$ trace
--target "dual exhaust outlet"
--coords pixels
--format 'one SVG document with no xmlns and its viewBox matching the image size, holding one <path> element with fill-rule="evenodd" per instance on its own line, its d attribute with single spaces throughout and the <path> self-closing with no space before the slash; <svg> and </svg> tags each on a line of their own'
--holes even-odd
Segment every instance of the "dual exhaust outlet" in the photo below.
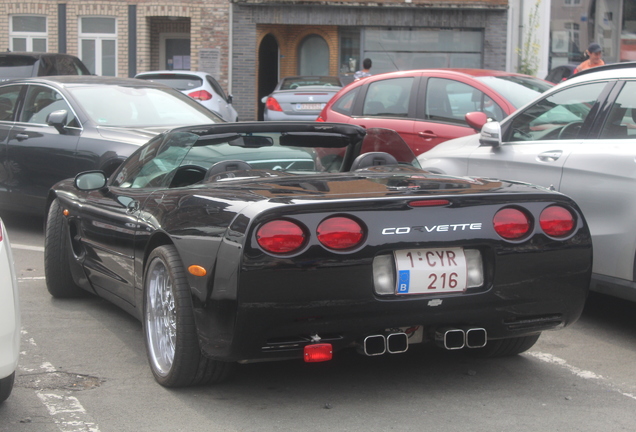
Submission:
<svg viewBox="0 0 636 432">
<path fill-rule="evenodd" d="M 435 331 L 435 341 L 437 345 L 448 350 L 456 350 L 464 348 L 483 348 L 487 342 L 487 334 L 485 328 L 440 328 Z"/>
<path fill-rule="evenodd" d="M 481 348 L 485 346 L 487 342 L 487 334 L 485 328 L 456 328 L 447 327 L 436 329 L 434 337 L 437 345 L 448 350 L 456 350 L 464 348 Z M 378 356 L 387 353 L 394 354 L 407 352 L 408 348 L 408 335 L 402 332 L 398 332 L 385 335 L 381 334 L 367 336 L 363 342 L 363 351 L 366 356 Z"/>
</svg>

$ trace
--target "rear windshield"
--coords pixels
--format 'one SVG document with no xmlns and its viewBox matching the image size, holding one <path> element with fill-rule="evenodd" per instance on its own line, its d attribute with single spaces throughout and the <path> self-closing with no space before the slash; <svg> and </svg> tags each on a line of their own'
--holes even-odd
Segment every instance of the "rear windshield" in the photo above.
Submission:
<svg viewBox="0 0 636 432">
<path fill-rule="evenodd" d="M 341 87 L 342 85 L 338 77 L 331 77 L 325 76 L 327 77 L 307 77 L 285 78 L 281 86 L 281 90 L 285 90 L 294 89 L 301 87 L 314 86 Z"/>
<path fill-rule="evenodd" d="M 156 74 L 148 75 L 138 76 L 138 78 L 161 84 L 171 87 L 178 90 L 183 91 L 203 86 L 203 79 L 197 76 L 191 75 L 183 76 L 185 75 Z"/>
<path fill-rule="evenodd" d="M 0 56 L 0 77 L 5 78 L 15 78 L 28 77 L 32 76 L 33 66 L 37 59 L 32 57 L 24 56 Z"/>
</svg>

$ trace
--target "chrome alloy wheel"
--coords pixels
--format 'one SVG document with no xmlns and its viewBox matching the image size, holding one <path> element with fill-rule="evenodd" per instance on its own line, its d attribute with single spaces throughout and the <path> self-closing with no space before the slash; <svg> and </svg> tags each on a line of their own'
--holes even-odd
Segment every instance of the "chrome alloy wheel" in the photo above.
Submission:
<svg viewBox="0 0 636 432">
<path fill-rule="evenodd" d="M 156 257 L 151 263 L 147 273 L 146 306 L 145 315 L 147 334 L 146 334 L 152 365 L 158 375 L 167 377 L 172 367 L 175 355 L 177 315 L 173 292 L 173 282 L 169 271 L 164 261 Z"/>
</svg>

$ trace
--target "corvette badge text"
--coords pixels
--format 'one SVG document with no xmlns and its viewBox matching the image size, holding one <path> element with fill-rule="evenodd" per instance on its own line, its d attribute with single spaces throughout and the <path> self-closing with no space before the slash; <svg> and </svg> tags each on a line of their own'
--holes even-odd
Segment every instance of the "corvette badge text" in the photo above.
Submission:
<svg viewBox="0 0 636 432">
<path fill-rule="evenodd" d="M 456 231 L 473 230 L 482 230 L 482 223 L 466 223 L 464 224 L 436 225 L 430 226 L 397 227 L 384 228 L 381 235 L 397 235 L 408 234 L 412 232 L 421 232 L 423 233 Z"/>
</svg>

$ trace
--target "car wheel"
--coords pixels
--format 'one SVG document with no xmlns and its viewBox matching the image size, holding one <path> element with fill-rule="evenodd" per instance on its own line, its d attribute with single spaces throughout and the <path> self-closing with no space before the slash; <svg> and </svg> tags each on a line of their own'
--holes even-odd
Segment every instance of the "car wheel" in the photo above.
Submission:
<svg viewBox="0 0 636 432">
<path fill-rule="evenodd" d="M 65 219 L 58 199 L 55 199 L 50 206 L 46 223 L 44 260 L 46 284 L 49 292 L 53 297 L 60 298 L 67 298 L 76 297 L 86 294 L 80 287 L 76 285 L 73 279 L 70 266 L 70 240 L 67 231 Z"/>
<path fill-rule="evenodd" d="M 488 341 L 485 347 L 467 351 L 472 355 L 482 358 L 499 357 L 503 357 L 516 355 L 526 351 L 532 347 L 536 343 L 540 336 L 540 332 L 538 334 L 529 336 L 492 340 Z"/>
<path fill-rule="evenodd" d="M 13 387 L 15 376 L 15 372 L 5 378 L 0 379 L 0 403 L 4 402 L 8 398 L 11 393 Z"/>
<path fill-rule="evenodd" d="M 202 353 L 199 346 L 190 289 L 182 262 L 175 247 L 170 244 L 156 248 L 149 256 L 144 275 L 144 329 L 148 357 L 152 371 L 158 383 L 167 387 L 178 387 L 222 382 L 230 376 L 236 363 L 207 359 Z"/>
</svg>

